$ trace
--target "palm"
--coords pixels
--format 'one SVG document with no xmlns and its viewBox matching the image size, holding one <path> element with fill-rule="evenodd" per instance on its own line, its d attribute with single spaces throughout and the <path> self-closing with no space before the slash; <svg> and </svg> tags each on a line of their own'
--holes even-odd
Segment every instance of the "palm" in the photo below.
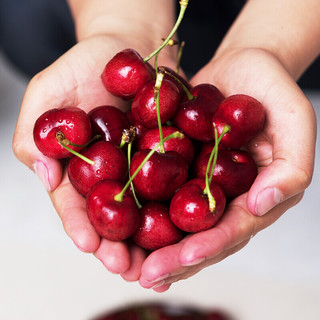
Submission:
<svg viewBox="0 0 320 320">
<path fill-rule="evenodd" d="M 285 71 L 278 61 L 268 54 L 257 49 L 218 58 L 206 66 L 191 80 L 193 84 L 207 82 L 215 84 L 226 96 L 237 93 L 243 93 L 253 96 L 262 102 L 266 109 L 267 119 L 264 131 L 260 134 L 249 144 L 248 149 L 253 155 L 259 167 L 259 174 L 250 191 L 238 197 L 231 202 L 219 223 L 212 229 L 192 235 L 175 245 L 164 248 L 154 252 L 147 258 L 142 267 L 141 285 L 148 288 L 152 287 L 156 282 L 151 281 L 166 275 L 169 277 L 155 290 L 162 291 L 167 290 L 171 283 L 191 276 L 207 266 L 218 262 L 244 247 L 252 236 L 274 222 L 288 209 L 299 201 L 307 183 L 306 178 L 311 175 L 313 164 L 315 126 L 314 113 L 308 101 Z M 273 185 L 277 185 L 283 193 L 283 202 L 261 217 L 256 216 L 257 204 L 256 200 L 259 192 Z M 301 161 L 301 155 L 311 155 Z"/>
</svg>

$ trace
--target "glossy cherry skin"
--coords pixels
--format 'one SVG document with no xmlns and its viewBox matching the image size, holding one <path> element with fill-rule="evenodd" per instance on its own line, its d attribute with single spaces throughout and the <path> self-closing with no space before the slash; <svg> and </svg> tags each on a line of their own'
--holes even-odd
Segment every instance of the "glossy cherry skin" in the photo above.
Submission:
<svg viewBox="0 0 320 320">
<path fill-rule="evenodd" d="M 220 186 L 223 190 L 227 198 L 233 198 L 248 191 L 253 183 L 257 175 L 257 166 L 252 156 L 248 152 L 241 150 L 222 149 L 218 151 L 218 156 L 212 179 L 212 181 Z M 210 154 L 206 154 L 199 157 L 195 162 L 194 173 L 196 177 L 204 179 Z"/>
<path fill-rule="evenodd" d="M 73 155 L 62 146 L 61 146 L 56 137 L 57 132 L 63 133 L 64 137 L 74 144 L 83 145 L 87 143 L 92 138 L 92 130 L 89 118 L 84 110 L 74 107 L 66 107 L 59 109 L 51 109 L 44 113 L 36 120 L 33 131 L 34 142 L 39 150 L 45 155 L 52 158 L 59 159 L 71 157 Z M 78 152 L 79 152 L 85 147 L 76 147 L 69 145 L 70 148 Z"/>
<path fill-rule="evenodd" d="M 118 194 L 123 190 L 123 184 L 117 181 L 109 180 L 103 180 L 94 185 L 89 192 L 86 199 L 87 211 L 90 221 L 99 235 L 102 237 L 112 241 L 121 241 L 130 237 L 136 230 L 139 224 L 140 214 L 133 197 L 130 192 L 125 192 L 122 203 L 113 199 Z"/>
<path fill-rule="evenodd" d="M 107 141 L 100 141 L 95 143 L 85 150 L 81 154 L 94 161 L 93 165 L 89 164 L 76 156 L 71 158 L 68 167 L 68 172 L 69 180 L 77 191 L 85 197 L 95 183 L 105 179 L 115 180 L 125 184 L 126 178 L 127 180 L 128 168 L 127 159 L 122 150 L 111 142 Z"/>
<path fill-rule="evenodd" d="M 258 134 L 263 129 L 265 121 L 265 111 L 262 104 L 254 98 L 243 94 L 236 94 L 226 98 L 219 106 L 217 111 L 212 118 L 212 123 L 216 125 L 219 136 L 221 133 L 225 125 L 229 126 L 231 130 L 222 137 L 221 144 L 234 149 L 238 149 L 246 144 Z"/>
<path fill-rule="evenodd" d="M 111 93 L 126 100 L 132 99 L 143 85 L 155 76 L 151 73 L 152 67 L 148 66 L 148 63 L 145 63 L 137 51 L 130 49 L 124 49 L 116 54 L 106 65 L 101 76 L 102 81 L 106 89 Z"/>
<path fill-rule="evenodd" d="M 214 212 L 210 212 L 208 199 L 206 195 L 202 194 L 205 188 L 205 179 L 192 179 L 185 184 L 176 192 L 171 201 L 169 211 L 170 217 L 173 223 L 180 229 L 186 232 L 195 233 L 209 229 L 217 223 L 224 211 L 226 203 L 226 198 L 221 188 L 217 185 L 213 183 L 210 186 L 211 192 L 216 201 L 216 207 Z"/>
<path fill-rule="evenodd" d="M 144 85 L 138 92 L 133 100 L 131 108 L 132 114 L 135 120 L 140 123 L 145 127 L 150 129 L 158 127 L 156 105 L 155 92 L 154 92 L 155 80 L 151 80 Z M 161 85 L 159 97 L 159 104 L 161 123 L 163 124 L 172 118 L 173 118 L 179 106 L 180 101 L 181 97 L 178 90 L 176 85 L 169 81 L 164 79 Z"/>
<path fill-rule="evenodd" d="M 188 165 L 181 155 L 176 152 L 170 151 L 165 153 L 155 152 L 138 173 L 133 180 L 133 184 L 138 194 L 146 200 L 161 201 L 169 200 L 177 189 L 186 182 L 188 175 Z M 136 170 L 151 150 L 139 150 L 133 155 L 130 168 L 130 175 L 132 176 Z"/>
<path fill-rule="evenodd" d="M 138 246 L 147 250 L 153 251 L 165 246 L 167 246 L 176 243 L 181 240 L 183 235 L 182 231 L 175 226 L 172 222 L 169 215 L 169 211 L 166 205 L 160 202 L 146 202 L 140 210 L 140 224 L 138 228 L 131 238 Z"/>
<path fill-rule="evenodd" d="M 93 109 L 88 113 L 91 122 L 93 133 L 93 135 L 99 134 L 104 141 L 110 141 L 119 146 L 121 141 L 122 134 L 124 129 L 129 129 L 130 125 L 129 121 L 124 113 L 119 109 L 113 106 L 106 105 L 104 106 L 100 106 Z"/>
<path fill-rule="evenodd" d="M 168 140 L 164 142 L 164 146 L 165 152 L 170 151 L 174 151 L 180 154 L 187 162 L 190 167 L 193 160 L 194 154 L 194 148 L 193 143 L 185 134 L 183 139 L 173 138 Z M 139 140 L 137 146 L 137 150 L 149 149 L 153 149 L 160 141 L 160 137 L 158 128 L 154 128 L 147 131 Z M 162 129 L 164 138 L 173 133 L 180 130 L 173 126 L 163 126 Z M 161 150 L 159 148 L 157 151 Z"/>
<path fill-rule="evenodd" d="M 224 97 L 222 93 L 214 86 L 210 84 L 201 84 L 191 88 L 190 93 L 195 97 L 191 101 L 184 97 L 184 101 L 181 104 L 173 120 L 174 124 L 191 138 L 199 141 L 206 142 L 214 141 L 214 134 L 212 126 L 212 117 L 217 110 L 220 103 L 223 101 Z"/>
</svg>

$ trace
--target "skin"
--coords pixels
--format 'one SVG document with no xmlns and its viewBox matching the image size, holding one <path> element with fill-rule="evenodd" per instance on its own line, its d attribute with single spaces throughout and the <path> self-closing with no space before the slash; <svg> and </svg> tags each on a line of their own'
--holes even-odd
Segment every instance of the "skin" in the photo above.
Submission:
<svg viewBox="0 0 320 320">
<path fill-rule="evenodd" d="M 102 87 L 99 76 L 106 62 L 118 51 L 128 47 L 134 48 L 145 57 L 159 45 L 156 40 L 168 34 L 174 22 L 174 12 L 167 2 L 161 1 L 151 8 L 145 4 L 150 0 L 140 0 L 133 3 L 142 10 L 133 10 L 129 1 L 101 1 L 69 0 L 75 20 L 79 43 L 53 64 L 32 79 L 24 97 L 13 142 L 13 149 L 18 159 L 37 172 L 43 182 L 62 221 L 66 232 L 80 250 L 93 253 L 110 272 L 119 274 L 127 281 L 138 281 L 142 287 L 161 292 L 168 290 L 173 283 L 190 277 L 204 268 L 220 261 L 243 248 L 255 234 L 274 223 L 285 212 L 300 201 L 312 178 L 314 164 L 316 133 L 316 123 L 315 114 L 311 104 L 295 82 L 320 52 L 320 27 L 318 2 L 314 0 L 293 0 L 289 2 L 284 0 L 250 0 L 246 5 L 212 58 L 191 80 L 193 85 L 205 82 L 213 83 L 226 95 L 237 93 L 249 94 L 262 102 L 266 109 L 267 119 L 264 131 L 248 146 L 259 166 L 259 175 L 250 190 L 233 201 L 218 224 L 212 229 L 187 237 L 177 244 L 160 249 L 147 256 L 143 250 L 134 246 L 128 247 L 125 243 L 100 240 L 87 218 L 84 200 L 75 192 L 59 162 L 45 157 L 36 149 L 32 139 L 32 130 L 36 117 L 51 107 L 60 107 L 66 104 L 82 107 L 87 111 L 92 107 L 107 103 L 116 105 L 124 110 L 127 106 L 121 101 L 109 95 Z M 161 64 L 174 68 L 175 48 L 166 48 L 159 58 Z M 151 15 L 151 10 L 157 10 L 157 15 Z M 150 16 L 155 17 L 159 21 L 149 20 Z"/>
</svg>

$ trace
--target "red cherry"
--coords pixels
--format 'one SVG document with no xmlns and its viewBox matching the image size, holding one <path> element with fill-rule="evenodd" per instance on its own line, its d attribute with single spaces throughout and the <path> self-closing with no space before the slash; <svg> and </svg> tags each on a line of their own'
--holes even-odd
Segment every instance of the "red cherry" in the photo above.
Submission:
<svg viewBox="0 0 320 320">
<path fill-rule="evenodd" d="M 111 93 L 124 99 L 132 99 L 143 85 L 155 76 L 152 73 L 152 68 L 145 63 L 137 51 L 130 49 L 126 49 L 117 53 L 106 65 L 101 76 L 102 81 L 106 89 Z"/>
<path fill-rule="evenodd" d="M 68 166 L 68 175 L 71 183 L 78 192 L 85 197 L 93 185 L 98 182 L 105 179 L 115 180 L 124 183 L 127 177 L 128 166 L 127 163 L 127 159 L 122 150 L 111 142 L 107 141 L 99 141 L 90 146 L 87 150 L 83 151 L 81 154 L 95 162 L 93 165 L 89 164 L 76 156 L 72 157 Z"/>
<path fill-rule="evenodd" d="M 194 179 L 189 181 L 185 184 L 176 192 L 171 201 L 169 211 L 172 222 L 181 230 L 192 233 L 203 231 L 213 227 L 218 222 L 224 211 L 226 203 L 225 195 L 219 186 L 211 183 L 210 190 L 216 202 L 216 206 L 214 212 L 211 212 L 209 208 L 209 204 L 207 196 L 203 194 L 205 187 L 205 179 Z"/>
<path fill-rule="evenodd" d="M 177 138 L 173 138 L 168 140 L 164 142 L 164 147 L 165 151 L 174 151 L 178 153 L 187 161 L 188 165 L 191 165 L 194 155 L 194 147 L 192 142 L 186 135 L 181 139 Z M 149 149 L 153 149 L 160 141 L 160 137 L 158 128 L 154 128 L 149 130 L 140 138 L 137 146 L 137 150 Z M 170 126 L 163 126 L 162 128 L 163 136 L 164 138 L 173 133 L 179 131 L 176 127 Z M 160 146 L 159 148 L 157 151 L 160 151 Z"/>
<path fill-rule="evenodd" d="M 74 107 L 66 107 L 59 109 L 51 109 L 44 113 L 36 120 L 33 131 L 33 135 L 35 143 L 39 150 L 45 155 L 52 158 L 59 159 L 71 157 L 72 153 L 65 149 L 59 142 L 57 138 L 57 133 L 61 133 L 64 138 L 77 145 L 84 145 L 92 138 L 92 131 L 90 121 L 88 115 L 81 109 Z M 82 150 L 85 147 L 75 147 L 68 144 L 68 147 L 78 152 Z"/>
<path fill-rule="evenodd" d="M 219 150 L 217 160 L 212 178 L 212 182 L 218 184 L 223 190 L 227 198 L 233 198 L 249 190 L 257 175 L 257 166 L 253 158 L 248 152 L 241 150 L 236 150 L 222 149 Z M 210 154 L 208 153 L 197 158 L 194 164 L 194 174 L 196 177 L 204 179 Z"/>
<path fill-rule="evenodd" d="M 227 124 L 230 128 L 230 132 L 226 133 L 221 140 L 221 144 L 229 148 L 238 149 L 249 142 L 253 138 L 262 130 L 265 122 L 265 111 L 262 104 L 254 98 L 243 94 L 236 94 L 226 98 L 219 106 L 217 111 L 212 118 L 212 122 L 216 125 L 219 136 Z"/>
<path fill-rule="evenodd" d="M 121 241 L 130 237 L 136 230 L 139 224 L 139 212 L 133 197 L 129 192 L 125 192 L 123 199 L 120 203 L 113 198 L 122 191 L 124 185 L 119 182 L 111 180 L 103 180 L 94 185 L 87 195 L 87 201 L 86 199 L 88 216 L 97 233 L 102 237 L 112 241 Z"/>
<path fill-rule="evenodd" d="M 97 134 L 101 135 L 102 139 L 106 141 L 110 141 L 117 145 L 120 145 L 122 134 L 124 129 L 129 129 L 130 124 L 125 114 L 119 109 L 113 106 L 100 106 L 93 109 L 88 113 L 91 123 L 93 132 L 93 136 Z"/>
<path fill-rule="evenodd" d="M 144 85 L 139 91 L 136 95 L 132 103 L 131 110 L 134 118 L 136 122 L 141 123 L 144 127 L 151 128 L 157 128 L 158 126 L 156 106 L 155 91 L 154 93 L 155 80 L 151 80 Z M 180 100 L 180 95 L 176 85 L 171 82 L 167 80 L 163 80 L 161 85 L 159 97 L 159 104 L 161 123 L 163 124 L 172 118 L 175 114 L 179 106 Z"/>
<path fill-rule="evenodd" d="M 141 219 L 140 220 L 140 224 L 136 232 L 133 234 L 132 239 L 137 245 L 147 250 L 156 250 L 162 247 L 176 243 L 181 240 L 182 236 L 182 232 L 174 225 L 170 219 L 169 215 L 169 211 L 167 207 L 163 203 L 157 202 L 147 202 L 140 210 Z"/>
<path fill-rule="evenodd" d="M 219 105 L 223 101 L 224 97 L 220 91 L 214 86 L 210 84 L 201 84 L 192 88 L 190 92 L 195 98 L 189 101 L 186 97 L 179 107 L 173 120 L 174 124 L 188 136 L 193 139 L 205 142 L 213 141 L 214 137 L 214 133 L 212 129 L 212 124 L 211 120 Z"/>
<path fill-rule="evenodd" d="M 177 189 L 184 184 L 188 176 L 188 166 L 185 160 L 177 152 L 169 151 L 170 152 L 163 153 L 155 152 L 143 166 L 133 180 L 134 188 L 141 197 L 147 200 L 162 201 L 169 200 Z M 132 176 L 136 170 L 151 150 L 140 150 L 133 155 L 130 168 L 130 175 Z"/>
</svg>

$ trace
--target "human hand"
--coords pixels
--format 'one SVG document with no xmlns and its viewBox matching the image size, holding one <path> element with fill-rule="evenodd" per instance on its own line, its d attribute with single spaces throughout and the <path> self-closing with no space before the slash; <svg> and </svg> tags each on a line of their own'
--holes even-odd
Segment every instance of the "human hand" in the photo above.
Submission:
<svg viewBox="0 0 320 320">
<path fill-rule="evenodd" d="M 179 243 L 158 250 L 150 254 L 142 265 L 141 275 L 139 280 L 142 287 L 151 288 L 160 292 L 168 290 L 171 284 L 180 280 L 188 278 L 204 268 L 222 260 L 243 248 L 255 234 L 274 223 L 282 214 L 300 201 L 305 190 L 311 181 L 314 163 L 316 132 L 316 124 L 314 110 L 306 97 L 281 64 L 278 59 L 266 51 L 258 49 L 244 49 L 232 51 L 215 58 L 196 74 L 191 81 L 193 85 L 208 82 L 215 85 L 227 96 L 237 93 L 241 93 L 251 95 L 261 102 L 265 107 L 267 118 L 264 130 L 248 146 L 248 150 L 252 153 L 259 168 L 259 173 L 254 183 L 249 191 L 233 200 L 228 206 L 221 220 L 212 229 L 188 236 Z"/>
<path fill-rule="evenodd" d="M 111 271 L 117 273 L 122 273 L 130 269 L 140 274 L 140 269 L 133 268 L 144 256 L 144 252 L 133 247 L 129 249 L 125 243 L 101 240 L 88 219 L 86 211 L 85 199 L 77 193 L 69 181 L 66 168 L 61 161 L 55 160 L 44 156 L 36 147 L 33 140 L 33 127 L 36 120 L 41 114 L 49 109 L 70 106 L 80 107 L 87 112 L 94 107 L 101 105 L 113 105 L 125 110 L 128 106 L 126 102 L 113 96 L 107 92 L 102 83 L 100 77 L 106 63 L 119 51 L 126 48 L 137 49 L 144 58 L 155 49 L 139 42 L 123 37 L 97 35 L 87 38 L 81 41 L 51 65 L 33 78 L 27 88 L 23 101 L 13 140 L 13 149 L 17 157 L 21 161 L 37 174 L 48 191 L 53 204 L 63 224 L 65 231 L 79 249 L 85 252 L 92 253 Z M 168 48 L 159 58 L 159 62 L 173 67 L 175 63 L 171 57 L 172 49 Z"/>
</svg>

